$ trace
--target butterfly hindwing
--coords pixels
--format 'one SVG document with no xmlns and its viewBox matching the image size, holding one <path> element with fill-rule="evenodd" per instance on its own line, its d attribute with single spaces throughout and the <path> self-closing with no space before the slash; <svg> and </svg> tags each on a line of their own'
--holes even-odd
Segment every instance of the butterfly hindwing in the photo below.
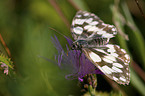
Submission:
<svg viewBox="0 0 145 96">
<path fill-rule="evenodd" d="M 130 75 L 129 66 L 130 58 L 129 56 L 124 49 L 122 49 L 117 45 L 116 45 L 109 44 L 105 46 L 100 48 L 83 48 L 83 51 L 84 53 L 91 62 L 98 68 L 107 76 L 111 79 L 112 79 L 120 84 L 128 84 L 130 81 Z"/>
<path fill-rule="evenodd" d="M 117 34 L 116 28 L 112 25 L 106 24 L 97 16 L 95 14 L 84 11 L 78 11 L 73 19 L 71 29 L 72 35 L 76 41 L 77 39 L 92 38 L 99 37 L 106 38 L 110 38 L 115 37 L 113 36 Z"/>
</svg>

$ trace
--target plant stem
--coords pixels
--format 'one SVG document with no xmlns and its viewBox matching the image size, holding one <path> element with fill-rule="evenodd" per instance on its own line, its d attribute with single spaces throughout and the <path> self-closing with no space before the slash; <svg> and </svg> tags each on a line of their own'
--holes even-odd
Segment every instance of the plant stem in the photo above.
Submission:
<svg viewBox="0 0 145 96">
<path fill-rule="evenodd" d="M 88 90 L 91 96 L 95 96 L 95 89 L 91 86 L 93 85 L 89 85 Z"/>
<path fill-rule="evenodd" d="M 9 57 L 11 57 L 11 55 L 10 51 L 5 42 L 4 39 L 3 40 L 1 33 L 0 36 L 0 40 L 4 47 Z"/>
</svg>

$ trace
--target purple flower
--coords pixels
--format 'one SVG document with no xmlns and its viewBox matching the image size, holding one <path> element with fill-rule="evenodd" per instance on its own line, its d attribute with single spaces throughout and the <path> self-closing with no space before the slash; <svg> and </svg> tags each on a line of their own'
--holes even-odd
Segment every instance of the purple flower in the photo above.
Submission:
<svg viewBox="0 0 145 96">
<path fill-rule="evenodd" d="M 52 43 L 53 41 L 54 45 L 58 52 L 58 54 L 59 55 L 55 56 L 56 61 L 57 60 L 59 61 L 57 62 L 59 67 L 61 68 L 65 68 L 69 70 L 70 72 L 71 73 L 65 76 L 67 80 L 68 79 L 73 79 L 77 78 L 81 81 L 82 81 L 81 77 L 82 79 L 85 75 L 90 74 L 104 74 L 98 69 L 97 68 L 93 63 L 92 64 L 90 60 L 88 60 L 84 54 L 83 52 L 82 55 L 80 50 L 69 50 L 69 48 L 67 44 L 66 43 L 66 47 L 67 51 L 65 52 L 56 36 L 53 38 L 52 39 Z M 65 37 L 70 47 L 73 42 L 70 38 L 66 37 Z"/>
<path fill-rule="evenodd" d="M 4 70 L 4 72 L 7 76 L 8 74 L 8 65 L 4 64 L 6 63 L 0 62 L 1 66 L 1 68 L 5 69 Z"/>
</svg>

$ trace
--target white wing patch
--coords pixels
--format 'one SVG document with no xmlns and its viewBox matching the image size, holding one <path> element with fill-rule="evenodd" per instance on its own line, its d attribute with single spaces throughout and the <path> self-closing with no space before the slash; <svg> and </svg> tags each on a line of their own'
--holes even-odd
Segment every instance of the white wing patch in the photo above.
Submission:
<svg viewBox="0 0 145 96">
<path fill-rule="evenodd" d="M 109 54 L 108 53 L 101 49 L 98 49 L 94 48 L 95 50 L 101 52 L 105 54 Z"/>
<path fill-rule="evenodd" d="M 96 21 L 91 22 L 88 24 L 92 25 L 96 25 L 100 23 Z"/>
<path fill-rule="evenodd" d="M 97 31 L 98 28 L 96 26 L 93 26 L 89 27 L 88 31 Z"/>
<path fill-rule="evenodd" d="M 115 71 L 111 69 L 111 68 L 106 65 L 102 67 L 102 69 L 105 73 L 110 74 L 111 74 Z"/>
<path fill-rule="evenodd" d="M 85 13 L 84 16 L 88 16 L 89 14 L 90 13 Z"/>
<path fill-rule="evenodd" d="M 126 59 L 130 59 L 129 55 L 127 53 L 125 56 Z"/>
<path fill-rule="evenodd" d="M 120 80 L 116 77 L 114 76 L 113 76 L 113 79 L 116 81 Z"/>
<path fill-rule="evenodd" d="M 112 69 L 115 70 L 116 73 L 122 73 L 124 72 L 120 69 L 114 66 L 113 65 Z"/>
<path fill-rule="evenodd" d="M 76 24 L 81 25 L 87 20 L 85 19 L 75 19 L 73 22 L 73 24 Z"/>
<path fill-rule="evenodd" d="M 126 80 L 124 76 L 122 77 L 119 78 L 119 79 L 125 82 L 126 82 Z"/>
<path fill-rule="evenodd" d="M 123 49 L 120 50 L 125 53 L 127 52 Z"/>
<path fill-rule="evenodd" d="M 103 62 L 104 61 L 108 63 L 113 63 L 113 61 L 106 58 L 103 58 Z"/>
<path fill-rule="evenodd" d="M 107 51 L 112 53 L 116 52 L 115 48 L 113 47 L 114 45 L 109 44 L 105 46 L 109 48 Z"/>
<path fill-rule="evenodd" d="M 73 29 L 74 33 L 78 34 L 82 34 L 83 30 L 83 28 L 79 27 L 77 27 Z"/>
<path fill-rule="evenodd" d="M 106 33 L 101 36 L 105 38 L 111 38 L 115 36 L 112 34 Z"/>
<path fill-rule="evenodd" d="M 102 34 L 106 34 L 106 31 L 104 31 L 100 29 L 99 28 L 97 34 L 102 35 Z"/>
<path fill-rule="evenodd" d="M 78 18 L 83 16 L 81 15 L 76 15 L 77 18 L 78 16 Z"/>
<path fill-rule="evenodd" d="M 87 25 L 83 28 L 86 30 L 92 27 L 91 25 Z"/>
<path fill-rule="evenodd" d="M 113 66 L 120 68 L 123 68 L 123 64 L 122 66 L 120 63 L 113 63 Z"/>
<path fill-rule="evenodd" d="M 106 55 L 108 56 L 104 56 L 104 58 L 109 60 L 114 61 L 116 62 L 116 58 L 115 57 L 111 55 Z"/>
<path fill-rule="evenodd" d="M 117 57 L 120 56 L 116 53 L 111 52 L 110 56 L 111 55 L 115 57 Z"/>
<path fill-rule="evenodd" d="M 85 22 L 90 24 L 92 22 L 93 18 L 90 18 L 85 21 Z"/>
<path fill-rule="evenodd" d="M 101 62 L 101 57 L 100 59 L 99 55 L 95 54 L 94 52 L 90 52 L 89 55 L 91 59 L 95 62 Z"/>
</svg>

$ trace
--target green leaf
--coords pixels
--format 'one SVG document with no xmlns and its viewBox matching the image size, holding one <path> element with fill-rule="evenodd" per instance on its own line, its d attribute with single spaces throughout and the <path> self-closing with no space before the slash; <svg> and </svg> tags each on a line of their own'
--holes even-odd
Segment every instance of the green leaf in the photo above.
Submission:
<svg viewBox="0 0 145 96">
<path fill-rule="evenodd" d="M 145 90 L 145 86 L 144 82 L 142 82 L 138 76 L 134 71 L 134 70 L 131 69 L 131 77 L 130 75 L 132 85 L 144 96 L 145 96 L 145 91 L 144 88 Z"/>
<path fill-rule="evenodd" d="M 137 56 L 135 57 L 139 59 L 140 62 L 141 60 L 141 65 L 142 63 L 144 70 L 145 68 L 145 57 L 144 59 L 145 55 L 145 45 L 143 37 L 140 31 L 135 24 L 132 18 L 127 6 L 125 2 L 123 3 L 122 4 L 122 8 L 123 10 L 128 24 L 127 24 L 131 29 L 132 30 L 128 32 L 129 36 L 131 42 L 129 42 L 131 47 L 136 51 L 134 51 Z"/>
</svg>

